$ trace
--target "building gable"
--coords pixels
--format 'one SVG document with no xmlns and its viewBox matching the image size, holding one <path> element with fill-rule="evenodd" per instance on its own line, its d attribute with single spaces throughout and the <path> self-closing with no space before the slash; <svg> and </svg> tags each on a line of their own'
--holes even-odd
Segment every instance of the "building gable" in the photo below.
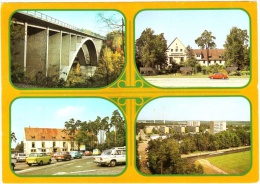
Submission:
<svg viewBox="0 0 260 184">
<path fill-rule="evenodd" d="M 186 48 L 185 47 L 183 43 L 176 37 L 171 43 L 168 47 L 167 50 L 172 49 L 174 49 L 174 52 L 176 48 L 180 49 L 184 49 L 184 52 Z"/>
</svg>

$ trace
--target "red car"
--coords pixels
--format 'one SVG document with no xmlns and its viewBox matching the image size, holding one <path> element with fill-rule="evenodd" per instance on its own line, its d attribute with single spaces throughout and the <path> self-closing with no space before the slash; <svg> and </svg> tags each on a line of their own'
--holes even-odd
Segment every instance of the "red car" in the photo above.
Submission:
<svg viewBox="0 0 260 184">
<path fill-rule="evenodd" d="M 61 160 L 65 161 L 63 160 L 71 160 L 71 156 L 72 157 L 69 152 L 58 152 L 54 157 L 57 161 Z"/>
<path fill-rule="evenodd" d="M 221 73 L 216 73 L 212 74 L 208 77 L 211 79 L 226 79 L 229 77 L 225 74 Z"/>
</svg>

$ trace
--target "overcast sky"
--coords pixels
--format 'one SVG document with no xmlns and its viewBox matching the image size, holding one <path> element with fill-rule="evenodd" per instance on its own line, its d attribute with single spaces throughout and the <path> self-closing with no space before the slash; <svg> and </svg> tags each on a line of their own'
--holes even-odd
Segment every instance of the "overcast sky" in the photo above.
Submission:
<svg viewBox="0 0 260 184">
<path fill-rule="evenodd" d="M 197 120 L 212 121 L 216 120 L 231 121 L 250 121 L 250 110 L 251 112 L 250 104 L 246 98 L 240 97 L 166 97 L 153 100 L 144 106 L 140 112 L 138 116 L 137 120 L 165 120 L 171 120 L 176 121 Z"/>
<path fill-rule="evenodd" d="M 241 10 L 234 10 L 230 9 L 224 10 L 194 10 L 190 10 L 147 10 L 139 12 L 136 16 L 135 23 L 135 40 L 139 38 L 141 34 L 146 28 L 150 28 L 155 31 L 155 35 L 156 34 L 164 33 L 164 36 L 167 41 L 167 47 L 177 37 L 181 40 L 185 47 L 189 45 L 195 49 L 199 47 L 195 44 L 195 40 L 200 37 L 204 30 L 211 31 L 214 36 L 216 37 L 215 42 L 218 48 L 223 48 L 223 44 L 225 43 L 226 37 L 229 34 L 232 27 L 237 27 L 244 30 L 245 28 L 248 32 L 249 37 L 249 32 L 250 20 L 248 15 L 245 11 Z"/>
<path fill-rule="evenodd" d="M 107 116 L 110 118 L 113 112 L 119 108 L 111 102 L 107 100 L 99 98 L 18 98 L 12 103 L 11 108 L 11 131 L 15 132 L 16 137 L 18 141 L 12 145 L 15 145 L 19 142 L 23 141 L 24 135 L 24 127 L 52 128 L 64 128 L 64 124 L 72 118 L 76 121 L 76 120 L 87 121 L 91 120 L 92 121 L 96 120 L 97 116 L 103 118 Z M 122 112 L 119 110 L 120 114 Z"/>
</svg>

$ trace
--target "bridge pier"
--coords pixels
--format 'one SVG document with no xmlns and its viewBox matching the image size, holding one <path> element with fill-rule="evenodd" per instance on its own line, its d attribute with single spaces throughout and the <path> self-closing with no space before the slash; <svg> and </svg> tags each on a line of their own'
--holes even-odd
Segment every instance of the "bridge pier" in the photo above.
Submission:
<svg viewBox="0 0 260 184">
<path fill-rule="evenodd" d="M 46 72 L 46 76 L 49 77 L 56 75 L 60 70 L 61 52 L 61 44 L 62 46 L 61 38 L 62 34 L 59 32 L 51 30 L 49 30 L 49 35 L 48 37 L 49 39 L 47 51 L 48 55 L 46 67 L 47 68 Z"/>
<path fill-rule="evenodd" d="M 41 20 L 37 20 L 31 21 L 32 17 L 16 12 L 13 17 L 17 20 L 12 22 L 17 26 L 22 26 L 19 34 L 24 34 L 24 39 L 12 40 L 11 50 L 12 64 L 17 65 L 24 69 L 26 76 L 33 79 L 38 75 L 48 77 L 57 77 L 66 81 L 74 61 L 77 58 L 86 76 L 93 72 L 98 63 L 98 56 L 99 56 L 103 41 L 102 39 L 92 38 L 90 36 L 78 31 L 68 29 L 58 25 Z M 95 66 L 90 69 L 87 66 Z"/>
</svg>

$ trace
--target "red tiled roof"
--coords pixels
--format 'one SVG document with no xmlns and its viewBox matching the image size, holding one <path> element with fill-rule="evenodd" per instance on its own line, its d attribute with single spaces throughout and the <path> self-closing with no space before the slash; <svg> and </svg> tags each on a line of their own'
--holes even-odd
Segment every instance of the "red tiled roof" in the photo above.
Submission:
<svg viewBox="0 0 260 184">
<path fill-rule="evenodd" d="M 55 141 L 64 140 L 70 140 L 70 136 L 66 135 L 66 133 L 61 131 L 64 129 L 50 128 L 36 128 L 26 127 L 24 128 L 25 132 L 25 139 L 28 140 L 57 140 Z"/>
<path fill-rule="evenodd" d="M 211 60 L 220 60 L 220 58 L 222 61 L 222 58 L 219 57 L 222 56 L 223 56 L 225 51 L 225 49 L 209 49 L 209 56 L 212 56 L 208 59 Z M 207 60 L 207 50 L 205 49 L 192 49 L 193 55 L 199 54 L 202 55 L 202 60 Z"/>
</svg>

